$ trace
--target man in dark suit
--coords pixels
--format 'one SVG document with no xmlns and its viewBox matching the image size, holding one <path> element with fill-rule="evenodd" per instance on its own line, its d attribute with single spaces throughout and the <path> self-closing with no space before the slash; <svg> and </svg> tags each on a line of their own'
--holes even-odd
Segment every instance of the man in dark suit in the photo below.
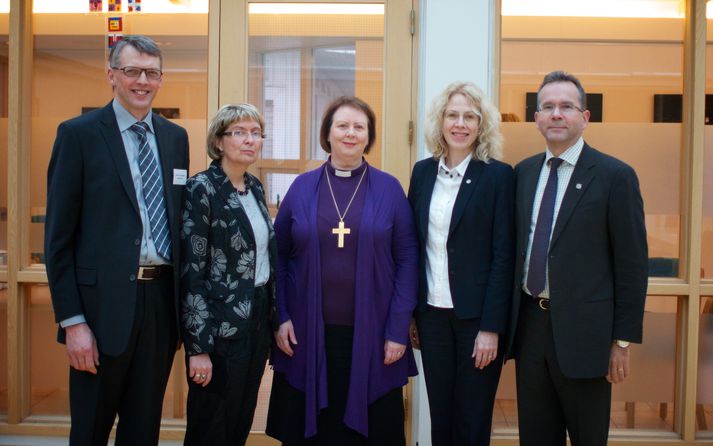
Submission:
<svg viewBox="0 0 713 446">
<path fill-rule="evenodd" d="M 584 90 L 576 77 L 563 72 L 552 72 L 545 77 L 538 92 L 538 110 L 535 115 L 536 123 L 547 144 L 546 152 L 529 158 L 516 165 L 516 271 L 507 356 L 516 360 L 519 426 L 521 445 L 565 445 L 567 432 L 573 446 L 607 444 L 611 397 L 611 383 L 621 383 L 629 374 L 629 342 L 641 343 L 643 315 L 647 284 L 647 246 L 643 207 L 636 174 L 630 166 L 587 145 L 581 137 L 589 119 Z"/>
<path fill-rule="evenodd" d="M 145 36 L 126 36 L 111 51 L 108 63 L 108 78 L 115 98 L 105 107 L 60 124 L 49 165 L 45 247 L 48 278 L 56 320 L 60 326 L 58 339 L 66 344 L 70 367 L 71 445 L 106 445 L 115 419 L 119 414 L 116 444 L 145 445 L 158 443 L 163 397 L 178 340 L 177 309 L 179 247 L 179 213 L 188 166 L 188 139 L 184 129 L 151 112 L 151 104 L 162 83 L 162 55 L 155 42 Z"/>
</svg>

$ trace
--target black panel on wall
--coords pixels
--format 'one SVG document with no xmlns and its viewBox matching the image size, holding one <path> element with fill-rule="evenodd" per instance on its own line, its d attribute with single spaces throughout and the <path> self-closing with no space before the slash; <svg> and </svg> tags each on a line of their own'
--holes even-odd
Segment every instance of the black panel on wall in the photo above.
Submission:
<svg viewBox="0 0 713 446">
<path fill-rule="evenodd" d="M 654 94 L 654 111 L 653 122 L 657 123 L 661 122 L 668 123 L 682 123 L 682 94 Z M 706 94 L 705 99 L 705 125 L 713 125 L 713 94 Z"/>
<path fill-rule="evenodd" d="M 603 94 L 599 93 L 586 93 L 587 99 L 588 109 L 590 112 L 590 117 L 589 122 L 603 122 Z M 537 92 L 526 92 L 526 122 L 534 122 L 534 114 L 537 109 Z"/>
</svg>

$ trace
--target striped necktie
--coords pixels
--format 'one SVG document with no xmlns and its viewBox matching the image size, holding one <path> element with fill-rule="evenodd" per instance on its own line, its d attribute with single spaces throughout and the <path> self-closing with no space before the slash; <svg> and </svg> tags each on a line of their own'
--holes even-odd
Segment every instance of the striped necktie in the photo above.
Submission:
<svg viewBox="0 0 713 446">
<path fill-rule="evenodd" d="M 148 212 L 151 232 L 156 250 L 160 256 L 167 260 L 171 260 L 171 242 L 160 172 L 157 161 L 150 147 L 147 136 L 148 126 L 144 121 L 138 121 L 129 128 L 139 137 L 139 167 L 142 179 L 143 196 Z"/>
</svg>

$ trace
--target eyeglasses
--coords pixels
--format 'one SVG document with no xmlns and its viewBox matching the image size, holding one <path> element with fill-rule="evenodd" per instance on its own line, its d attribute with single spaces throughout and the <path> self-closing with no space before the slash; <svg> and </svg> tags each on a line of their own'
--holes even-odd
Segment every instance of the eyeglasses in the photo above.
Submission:
<svg viewBox="0 0 713 446">
<path fill-rule="evenodd" d="M 222 133 L 223 136 L 230 136 L 234 137 L 238 139 L 247 139 L 248 136 L 252 137 L 253 140 L 260 140 L 266 138 L 266 135 L 264 135 L 260 132 L 257 131 L 249 132 L 238 130 L 234 131 L 227 131 Z"/>
<path fill-rule="evenodd" d="M 124 67 L 112 67 L 112 69 L 119 70 L 123 72 L 125 76 L 132 78 L 136 78 L 140 77 L 142 73 L 145 73 L 147 79 L 153 81 L 160 80 L 162 76 L 162 72 L 160 69 L 148 68 L 143 68 L 128 66 Z"/>
<path fill-rule="evenodd" d="M 477 123 L 480 118 L 476 113 L 472 112 L 459 113 L 454 111 L 446 111 L 444 115 L 444 120 L 448 122 L 455 122 L 459 121 L 462 116 L 463 123 L 470 125 Z"/>
<path fill-rule="evenodd" d="M 545 103 L 538 108 L 538 112 L 546 116 L 551 116 L 558 108 L 560 114 L 566 116 L 572 116 L 578 112 L 582 114 L 585 110 L 578 107 L 571 103 L 555 104 Z"/>
</svg>

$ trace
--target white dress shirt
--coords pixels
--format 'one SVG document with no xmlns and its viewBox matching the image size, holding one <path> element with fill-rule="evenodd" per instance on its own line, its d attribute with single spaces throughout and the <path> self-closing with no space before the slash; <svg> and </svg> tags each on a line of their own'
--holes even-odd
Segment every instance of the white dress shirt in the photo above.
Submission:
<svg viewBox="0 0 713 446">
<path fill-rule="evenodd" d="M 440 158 L 438 172 L 434 186 L 430 203 L 426 251 L 426 272 L 428 288 L 427 303 L 432 306 L 442 308 L 454 308 L 450 290 L 447 243 L 453 208 L 463 177 L 472 158 L 468 155 L 459 165 L 452 169 L 448 169 L 445 163 L 445 158 Z"/>
<path fill-rule="evenodd" d="M 558 185 L 556 193 L 552 227 L 553 232 L 556 223 L 560 207 L 566 190 L 584 145 L 584 140 L 580 137 L 577 142 L 562 153 L 559 158 L 563 160 L 557 171 Z M 523 272 L 523 276 L 522 289 L 529 294 L 531 294 L 527 287 L 527 281 L 532 244 L 536 225 L 544 190 L 549 176 L 550 170 L 549 160 L 555 156 L 546 148 L 545 157 L 545 161 L 542 166 L 534 198 L 527 250 L 526 255 Z M 549 285 L 548 268 L 546 268 L 546 276 L 545 287 L 538 297 L 549 298 Z M 552 231 L 549 235 L 551 239 Z"/>
<path fill-rule="evenodd" d="M 248 187 L 246 196 L 238 194 L 239 199 L 248 217 L 255 239 L 256 244 L 255 261 L 255 288 L 264 285 L 269 279 L 270 274 L 269 253 L 268 249 L 269 237 L 269 229 L 266 222 L 257 200 L 250 189 Z"/>
</svg>

